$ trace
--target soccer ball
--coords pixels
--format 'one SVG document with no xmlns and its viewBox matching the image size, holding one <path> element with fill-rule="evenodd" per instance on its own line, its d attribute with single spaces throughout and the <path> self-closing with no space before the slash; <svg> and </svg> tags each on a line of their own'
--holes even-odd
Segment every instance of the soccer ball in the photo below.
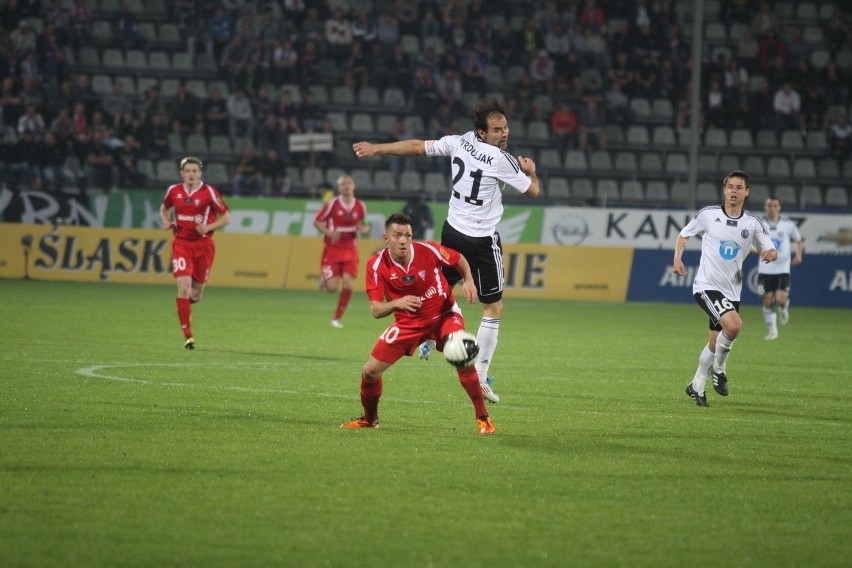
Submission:
<svg viewBox="0 0 852 568">
<path fill-rule="evenodd" d="M 458 368 L 470 367 L 475 361 L 479 353 L 479 348 L 476 341 L 476 336 L 466 331 L 462 330 L 451 334 L 446 341 L 443 348 L 443 353 L 447 362 Z"/>
</svg>

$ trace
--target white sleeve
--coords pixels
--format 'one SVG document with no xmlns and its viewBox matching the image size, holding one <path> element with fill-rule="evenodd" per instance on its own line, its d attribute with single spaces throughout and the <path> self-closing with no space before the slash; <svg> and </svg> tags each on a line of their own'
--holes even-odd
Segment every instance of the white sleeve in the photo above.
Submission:
<svg viewBox="0 0 852 568">
<path fill-rule="evenodd" d="M 426 156 L 432 157 L 439 156 L 450 156 L 454 148 L 458 145 L 458 140 L 462 137 L 455 135 L 448 136 L 444 136 L 438 140 L 425 140 L 425 150 Z"/>
<path fill-rule="evenodd" d="M 521 193 L 525 193 L 530 187 L 532 182 L 531 178 L 522 171 L 516 158 L 507 152 L 501 151 L 502 157 L 497 161 L 496 172 L 497 179 L 511 186 Z"/>
<path fill-rule="evenodd" d="M 684 238 L 689 238 L 695 236 L 704 232 L 704 223 L 699 212 L 680 232 L 680 236 Z"/>
</svg>

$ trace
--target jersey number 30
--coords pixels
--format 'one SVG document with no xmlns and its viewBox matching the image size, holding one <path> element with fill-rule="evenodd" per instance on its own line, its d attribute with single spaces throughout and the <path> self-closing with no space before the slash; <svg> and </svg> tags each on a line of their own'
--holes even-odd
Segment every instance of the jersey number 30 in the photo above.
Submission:
<svg viewBox="0 0 852 568">
<path fill-rule="evenodd" d="M 468 173 L 473 180 L 470 196 L 463 196 L 464 201 L 473 205 L 479 206 L 483 205 L 483 200 L 477 198 L 483 173 L 481 169 L 477 169 Z M 454 164 L 458 165 L 458 171 L 453 180 L 453 185 L 455 188 L 456 185 L 463 176 L 465 172 L 465 164 L 461 158 L 456 157 L 453 161 Z M 453 194 L 454 198 L 462 199 L 460 192 L 454 189 Z"/>
</svg>

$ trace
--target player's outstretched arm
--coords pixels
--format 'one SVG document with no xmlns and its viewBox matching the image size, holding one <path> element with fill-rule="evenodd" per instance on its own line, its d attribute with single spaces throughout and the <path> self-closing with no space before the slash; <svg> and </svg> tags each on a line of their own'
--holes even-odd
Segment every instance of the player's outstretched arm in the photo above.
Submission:
<svg viewBox="0 0 852 568">
<path fill-rule="evenodd" d="M 364 141 L 353 143 L 353 150 L 357 158 L 365 158 L 375 156 L 389 155 L 398 156 L 421 156 L 425 155 L 425 141 L 417 139 L 411 139 L 388 143 L 375 144 Z"/>
</svg>

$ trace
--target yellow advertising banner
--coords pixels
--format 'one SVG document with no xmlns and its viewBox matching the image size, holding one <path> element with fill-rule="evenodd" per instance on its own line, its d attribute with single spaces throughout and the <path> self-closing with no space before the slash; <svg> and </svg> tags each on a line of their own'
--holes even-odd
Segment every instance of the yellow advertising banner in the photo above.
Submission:
<svg viewBox="0 0 852 568">
<path fill-rule="evenodd" d="M 158 284 L 174 284 L 170 269 L 171 235 L 161 230 L 98 228 L 2 223 L 0 227 L 0 278 Z M 530 244 L 511 244 L 504 247 L 505 297 L 609 301 L 626 301 L 633 249 L 610 247 L 572 247 Z M 216 238 L 217 254 L 209 282 L 218 286 L 260 288 L 317 289 L 320 264 L 323 245 L 321 238 L 264 234 L 237 234 L 217 233 Z M 368 258 L 385 246 L 381 240 L 364 239 L 359 241 L 359 272 L 355 285 L 355 291 L 364 291 L 364 268 Z"/>
</svg>

